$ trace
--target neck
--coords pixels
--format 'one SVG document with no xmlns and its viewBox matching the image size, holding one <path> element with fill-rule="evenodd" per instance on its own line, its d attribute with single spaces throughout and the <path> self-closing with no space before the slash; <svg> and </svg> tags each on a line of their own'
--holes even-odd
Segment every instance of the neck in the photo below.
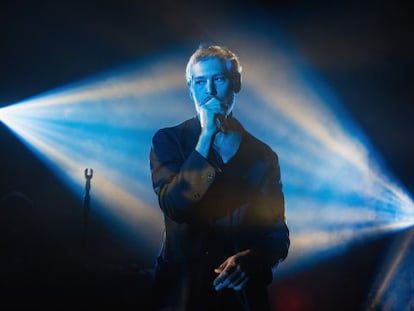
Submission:
<svg viewBox="0 0 414 311">
<path fill-rule="evenodd" d="M 227 133 L 218 132 L 214 138 L 213 147 L 220 155 L 224 163 L 226 163 L 235 155 L 239 148 L 241 141 L 241 135 L 239 132 L 231 130 L 226 132 Z"/>
</svg>

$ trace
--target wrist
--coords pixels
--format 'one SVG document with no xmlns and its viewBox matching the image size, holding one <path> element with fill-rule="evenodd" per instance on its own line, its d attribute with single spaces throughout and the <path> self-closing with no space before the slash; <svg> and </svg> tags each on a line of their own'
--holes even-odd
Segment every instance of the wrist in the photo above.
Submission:
<svg viewBox="0 0 414 311">
<path fill-rule="evenodd" d="M 195 148 L 195 150 L 199 153 L 205 158 L 207 158 L 209 153 L 210 149 L 215 133 L 207 132 L 202 131 L 201 136 L 200 134 L 199 139 Z"/>
</svg>

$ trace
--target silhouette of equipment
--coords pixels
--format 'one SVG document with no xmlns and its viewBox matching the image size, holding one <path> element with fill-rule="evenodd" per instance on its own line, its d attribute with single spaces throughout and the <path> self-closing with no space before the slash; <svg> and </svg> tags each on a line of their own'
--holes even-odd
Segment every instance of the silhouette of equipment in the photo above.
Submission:
<svg viewBox="0 0 414 311">
<path fill-rule="evenodd" d="M 84 171 L 84 175 L 86 180 L 85 187 L 85 192 L 83 204 L 84 228 L 84 238 L 83 236 L 84 241 L 84 245 L 86 245 L 88 226 L 89 217 L 90 209 L 90 198 L 91 180 L 93 177 L 93 169 L 87 167 Z"/>
</svg>

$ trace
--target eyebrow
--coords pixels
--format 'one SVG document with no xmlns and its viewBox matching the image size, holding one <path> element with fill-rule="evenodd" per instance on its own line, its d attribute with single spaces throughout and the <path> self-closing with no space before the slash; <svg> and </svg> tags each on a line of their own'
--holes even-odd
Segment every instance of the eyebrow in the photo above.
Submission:
<svg viewBox="0 0 414 311">
<path fill-rule="evenodd" d="M 227 74 L 225 73 L 216 73 L 218 74 L 214 74 L 210 77 L 214 78 L 215 77 L 222 76 L 227 77 Z M 196 79 L 205 79 L 206 77 L 205 75 L 201 75 L 199 76 L 194 76 L 191 78 Z"/>
</svg>

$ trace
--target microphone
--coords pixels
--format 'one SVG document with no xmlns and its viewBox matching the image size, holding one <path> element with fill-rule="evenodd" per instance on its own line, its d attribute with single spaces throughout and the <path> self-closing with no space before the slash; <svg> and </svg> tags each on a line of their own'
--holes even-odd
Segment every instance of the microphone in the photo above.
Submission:
<svg viewBox="0 0 414 311">
<path fill-rule="evenodd" d="M 217 126 L 218 130 L 224 133 L 227 133 L 226 117 L 225 116 L 221 114 L 217 114 L 215 118 L 216 128 Z"/>
</svg>

